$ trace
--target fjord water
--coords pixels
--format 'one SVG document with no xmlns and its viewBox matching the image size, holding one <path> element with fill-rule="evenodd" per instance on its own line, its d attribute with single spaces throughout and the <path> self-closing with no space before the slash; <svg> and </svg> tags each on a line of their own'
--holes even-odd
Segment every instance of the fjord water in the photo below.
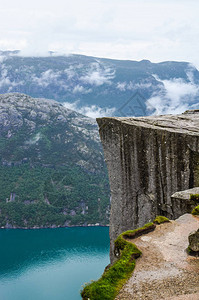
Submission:
<svg viewBox="0 0 199 300">
<path fill-rule="evenodd" d="M 34 230 L 4 229 L 0 229 L 0 300 L 81 300 L 79 292 L 83 284 L 92 280 L 98 279 L 109 262 L 109 236 L 107 227 L 77 227 L 73 228 L 67 228 L 45 229 Z"/>
</svg>

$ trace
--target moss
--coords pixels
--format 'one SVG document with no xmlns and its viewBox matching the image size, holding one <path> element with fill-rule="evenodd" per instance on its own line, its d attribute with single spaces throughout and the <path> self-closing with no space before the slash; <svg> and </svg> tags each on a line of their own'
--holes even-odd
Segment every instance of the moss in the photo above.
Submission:
<svg viewBox="0 0 199 300">
<path fill-rule="evenodd" d="M 122 239 L 124 238 L 127 238 L 132 239 L 136 238 L 142 235 L 154 230 L 156 226 L 153 222 L 151 222 L 146 224 L 142 227 L 137 229 L 131 230 L 126 231 L 119 235 L 115 242 L 115 247 L 119 241 L 121 243 L 126 240 Z"/>
<path fill-rule="evenodd" d="M 94 281 L 89 284 L 86 284 L 81 292 L 82 300 L 113 300 L 116 296 L 119 291 L 125 283 L 130 277 L 135 267 L 135 259 L 139 257 L 142 253 L 136 246 L 136 245 L 126 240 L 126 238 L 133 239 L 137 237 L 147 233 L 154 230 L 156 226 L 153 222 L 145 224 L 143 227 L 133 230 L 129 230 L 122 233 L 118 236 L 114 243 L 114 250 L 115 256 L 119 258 L 113 265 L 105 269 L 104 273 L 98 281 Z M 154 221 L 158 218 L 161 223 L 170 221 L 164 217 L 157 217 Z"/>
<path fill-rule="evenodd" d="M 199 202 L 199 194 L 191 194 L 190 196 L 190 200 L 192 200 L 193 201 L 195 205 L 198 205 L 192 210 L 192 214 L 195 215 L 199 215 L 199 204 L 198 206 Z"/>
<path fill-rule="evenodd" d="M 135 267 L 135 259 L 141 255 L 141 251 L 136 247 L 136 245 L 131 243 L 123 238 L 134 238 L 139 236 L 150 231 L 154 230 L 156 226 L 152 223 L 149 223 L 140 228 L 133 230 L 129 230 L 119 235 L 115 242 L 115 255 L 119 258 L 110 268 L 106 269 L 104 273 L 100 279 L 89 284 L 85 286 L 83 290 L 81 291 L 81 295 L 84 300 L 90 299 L 97 300 L 109 300 L 114 299 L 116 295 L 123 285 L 128 279 L 131 275 Z"/>
<path fill-rule="evenodd" d="M 166 222 L 170 222 L 171 221 L 167 218 L 163 216 L 158 216 L 154 219 L 153 223 L 156 224 L 161 224 Z"/>
<path fill-rule="evenodd" d="M 199 257 L 199 251 L 193 251 L 190 247 L 189 245 L 186 250 L 186 251 L 188 255 L 193 256 Z"/>
<path fill-rule="evenodd" d="M 121 256 L 109 269 L 105 271 L 101 278 L 97 281 L 95 281 L 90 284 L 86 285 L 81 293 L 82 298 L 85 300 L 89 299 L 94 300 L 109 300 L 114 299 L 118 292 L 126 281 L 129 278 L 135 267 L 135 259 L 141 255 L 141 251 L 132 243 L 126 242 L 125 247 L 123 242 L 122 245 L 123 250 Z"/>
<path fill-rule="evenodd" d="M 188 246 L 186 250 L 189 255 L 192 251 L 190 247 Z"/>
<path fill-rule="evenodd" d="M 190 200 L 194 201 L 195 204 L 198 204 L 199 202 L 199 194 L 191 194 L 190 196 Z"/>
<path fill-rule="evenodd" d="M 199 205 L 197 206 L 192 210 L 192 214 L 195 215 L 199 215 Z"/>
</svg>

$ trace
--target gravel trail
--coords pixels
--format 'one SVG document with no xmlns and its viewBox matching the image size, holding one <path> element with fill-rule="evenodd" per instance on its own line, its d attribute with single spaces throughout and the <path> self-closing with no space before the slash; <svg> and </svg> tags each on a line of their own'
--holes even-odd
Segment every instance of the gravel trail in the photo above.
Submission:
<svg viewBox="0 0 199 300">
<path fill-rule="evenodd" d="M 186 250 L 188 243 L 188 237 L 189 233 L 199 228 L 199 218 L 186 213 L 178 219 L 169 223 L 165 223 L 157 226 L 154 232 L 149 233 L 131 241 L 136 244 L 143 254 L 139 259 L 137 259 L 135 270 L 131 277 L 121 290 L 115 300 L 166 300 L 199 300 L 199 258 L 194 257 L 187 255 Z"/>
</svg>

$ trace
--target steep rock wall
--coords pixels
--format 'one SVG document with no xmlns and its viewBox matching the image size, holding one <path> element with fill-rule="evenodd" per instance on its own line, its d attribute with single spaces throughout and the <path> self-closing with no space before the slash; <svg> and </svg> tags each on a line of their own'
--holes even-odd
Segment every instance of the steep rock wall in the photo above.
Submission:
<svg viewBox="0 0 199 300">
<path fill-rule="evenodd" d="M 110 228 L 111 250 L 111 259 L 113 259 L 112 251 L 114 239 L 122 232 L 128 229 L 142 226 L 157 215 L 164 215 L 171 218 L 175 215 L 175 205 L 171 201 L 171 195 L 175 192 L 191 188 L 195 186 L 199 186 L 199 178 L 198 174 L 199 164 L 199 111 L 189 111 L 181 115 L 172 115 L 152 117 L 128 118 L 101 118 L 97 119 L 101 140 L 103 145 L 105 158 L 108 168 L 111 191 L 111 205 Z M 186 213 L 183 210 L 180 214 Z"/>
</svg>

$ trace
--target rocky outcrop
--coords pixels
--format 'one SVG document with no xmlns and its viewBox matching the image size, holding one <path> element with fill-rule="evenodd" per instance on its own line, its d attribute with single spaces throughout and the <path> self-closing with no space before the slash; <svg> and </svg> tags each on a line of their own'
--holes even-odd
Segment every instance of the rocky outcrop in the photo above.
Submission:
<svg viewBox="0 0 199 300">
<path fill-rule="evenodd" d="M 130 118 L 101 118 L 97 119 L 99 127 L 100 135 L 104 150 L 105 158 L 108 168 L 112 199 L 111 207 L 110 228 L 111 250 L 112 252 L 113 241 L 120 233 L 128 229 L 139 227 L 151 220 L 157 215 L 163 215 L 173 219 L 176 209 L 180 208 L 171 202 L 171 197 L 175 192 L 199 186 L 199 111 L 188 111 L 181 115 L 154 116 L 150 117 Z M 183 207 L 179 213 L 181 215 L 186 212 Z"/>
<path fill-rule="evenodd" d="M 194 252 L 198 252 L 199 254 L 199 228 L 198 230 L 193 232 L 189 234 L 189 249 Z"/>
<path fill-rule="evenodd" d="M 172 207 L 176 209 L 173 209 L 173 216 L 172 216 L 174 219 L 180 217 L 182 214 L 182 212 L 189 212 L 191 213 L 192 211 L 199 202 L 199 201 L 193 200 L 191 199 L 191 195 L 198 195 L 199 193 L 199 187 L 195 187 L 187 190 L 177 192 L 172 195 L 171 198 Z"/>
</svg>

